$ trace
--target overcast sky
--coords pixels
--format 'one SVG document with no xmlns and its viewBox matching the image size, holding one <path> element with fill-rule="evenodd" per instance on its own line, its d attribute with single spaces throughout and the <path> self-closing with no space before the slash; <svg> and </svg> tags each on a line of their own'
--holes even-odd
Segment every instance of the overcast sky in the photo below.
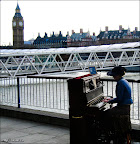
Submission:
<svg viewBox="0 0 140 144">
<path fill-rule="evenodd" d="M 99 1 L 62 1 L 56 0 L 58 1 L 53 1 L 41 0 L 43 1 L 35 0 L 37 1 L 18 0 L 18 3 L 21 10 L 21 14 L 24 19 L 24 40 L 26 41 L 30 39 L 38 37 L 38 33 L 40 33 L 40 36 L 43 37 L 46 31 L 49 37 L 53 30 L 56 35 L 61 31 L 64 37 L 67 33 L 69 31 L 70 36 L 73 29 L 76 33 L 80 33 L 80 28 L 83 28 L 83 31 L 86 32 L 89 30 L 91 35 L 94 31 L 96 36 L 99 34 L 100 30 L 105 31 L 105 26 L 109 26 L 109 30 L 118 30 L 120 24 L 125 30 L 129 27 L 132 32 L 137 26 L 140 30 L 139 26 L 139 0 L 125 1 Z M 13 44 L 13 40 L 12 21 L 15 11 L 17 5 L 17 1 L 7 0 L 0 1 L 1 13 L 1 36 L 0 45 L 8 45 L 9 43 Z"/>
</svg>

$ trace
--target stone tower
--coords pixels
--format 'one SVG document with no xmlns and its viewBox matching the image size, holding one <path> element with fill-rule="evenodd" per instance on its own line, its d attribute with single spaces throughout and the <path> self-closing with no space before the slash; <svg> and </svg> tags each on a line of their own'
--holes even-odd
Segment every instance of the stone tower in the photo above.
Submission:
<svg viewBox="0 0 140 144">
<path fill-rule="evenodd" d="M 18 4 L 17 2 L 17 6 L 15 10 L 15 14 L 12 21 L 13 33 L 13 44 L 14 48 L 22 48 L 24 45 L 24 21 L 22 16 L 20 12 L 20 9 Z"/>
</svg>

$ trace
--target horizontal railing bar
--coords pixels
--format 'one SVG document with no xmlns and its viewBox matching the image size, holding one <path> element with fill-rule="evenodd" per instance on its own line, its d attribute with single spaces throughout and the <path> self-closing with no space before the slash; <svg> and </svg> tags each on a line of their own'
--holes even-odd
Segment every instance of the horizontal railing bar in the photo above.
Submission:
<svg viewBox="0 0 140 144">
<path fill-rule="evenodd" d="M 101 81 L 108 81 L 113 82 L 114 81 L 115 83 L 115 80 L 113 79 L 101 78 Z M 125 79 L 129 82 L 133 82 L 140 83 L 140 80 L 127 79 Z"/>
<path fill-rule="evenodd" d="M 6 57 L 10 55 L 11 56 L 22 56 L 26 55 L 26 56 L 30 55 L 28 56 L 35 55 L 42 55 L 40 56 L 48 54 L 49 56 L 50 52 L 37 53 L 33 52 L 35 53 L 32 52 L 30 53 L 13 53 L 7 54 L 1 53 L 0 57 Z M 139 48 L 129 48 L 131 49 L 128 48 L 126 49 L 116 49 L 112 50 L 111 48 L 111 50 L 107 49 L 109 50 L 104 50 L 105 53 L 106 52 L 110 52 L 108 51 L 115 52 L 119 52 L 126 51 L 130 52 L 133 51 L 131 52 L 135 51 L 139 51 Z M 53 54 L 70 54 L 70 52 L 69 51 L 61 52 L 55 52 L 54 50 Z M 85 53 L 85 52 L 86 51 L 76 51 L 74 52 L 72 53 Z M 99 50 L 95 52 L 102 53 L 103 51 L 103 50 L 97 49 Z M 86 53 L 87 53 L 93 52 L 90 50 L 88 52 L 87 50 Z"/>
<path fill-rule="evenodd" d="M 30 75 L 26 77 L 29 78 L 39 78 L 52 79 L 68 79 L 72 77 L 64 77 L 58 76 L 60 77 L 56 76 L 52 76 L 40 75 L 41 76 L 35 75 Z"/>
</svg>

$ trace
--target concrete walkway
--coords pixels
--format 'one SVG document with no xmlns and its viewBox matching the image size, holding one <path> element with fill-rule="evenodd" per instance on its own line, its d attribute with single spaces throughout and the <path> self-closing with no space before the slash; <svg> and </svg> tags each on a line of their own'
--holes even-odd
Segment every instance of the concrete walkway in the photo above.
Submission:
<svg viewBox="0 0 140 144">
<path fill-rule="evenodd" d="M 51 125 L 42 123 L 38 123 L 30 121 L 23 120 L 7 117 L 3 117 L 3 115 L 0 119 L 0 133 L 1 135 L 0 142 L 1 140 L 0 144 L 39 144 L 39 143 L 42 144 L 68 144 L 70 140 L 69 129 L 67 128 L 56 126 Z"/>
<path fill-rule="evenodd" d="M 0 142 L 1 140 L 0 144 L 69 144 L 70 142 L 70 137 L 69 128 L 61 127 L 48 124 L 40 123 L 24 120 L 7 117 L 2 116 L 0 119 Z M 140 144 L 140 142 L 134 142 L 133 140 L 132 144 Z"/>
</svg>

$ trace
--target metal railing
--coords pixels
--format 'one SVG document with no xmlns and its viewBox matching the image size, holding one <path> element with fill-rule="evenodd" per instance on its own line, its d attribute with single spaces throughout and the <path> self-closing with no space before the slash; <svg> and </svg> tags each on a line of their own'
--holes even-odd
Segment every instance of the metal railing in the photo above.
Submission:
<svg viewBox="0 0 140 144">
<path fill-rule="evenodd" d="M 41 77 L 33 76 L 29 77 L 6 78 L 1 78 L 0 81 L 0 104 L 3 105 L 7 105 L 22 108 L 27 108 L 31 109 L 47 111 L 59 113 L 63 113 L 68 114 L 69 108 L 69 101 L 68 88 L 67 81 L 68 77 L 47 77 L 39 76 Z M 140 120 L 140 91 L 139 93 L 140 85 L 140 80 L 128 80 L 132 89 L 132 98 L 134 102 L 135 103 L 131 105 L 131 118 L 136 120 Z M 103 81 L 104 85 L 104 95 L 107 96 L 111 96 L 115 97 L 115 92 L 116 82 L 112 79 L 102 79 L 104 78 L 100 79 Z"/>
<path fill-rule="evenodd" d="M 15 78 L 2 78 L 0 81 L 1 81 L 0 88 L 0 103 L 3 105 L 7 105 L 14 106 L 20 108 L 28 108 L 32 109 L 49 111 L 53 112 L 62 113 L 68 113 L 69 102 L 68 95 L 67 82 L 67 78 L 63 77 L 47 77 L 43 78 L 39 77 L 19 77 Z"/>
</svg>

